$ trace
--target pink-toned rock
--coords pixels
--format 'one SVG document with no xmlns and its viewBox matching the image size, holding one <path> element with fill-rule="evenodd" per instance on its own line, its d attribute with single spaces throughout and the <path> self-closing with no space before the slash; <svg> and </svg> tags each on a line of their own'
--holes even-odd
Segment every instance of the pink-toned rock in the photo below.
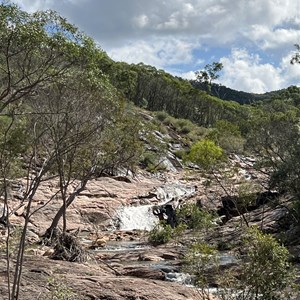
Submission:
<svg viewBox="0 0 300 300">
<path fill-rule="evenodd" d="M 134 269 L 127 271 L 128 275 L 116 275 L 114 271 L 103 264 L 101 265 L 93 263 L 89 264 L 82 264 L 51 260 L 45 257 L 25 257 L 20 295 L 20 299 L 25 300 L 37 299 L 42 295 L 46 297 L 50 295 L 49 277 L 52 281 L 52 287 L 55 288 L 55 284 L 66 289 L 71 290 L 78 300 L 94 299 L 95 300 L 105 299 L 116 300 L 130 299 L 157 300 L 202 300 L 197 291 L 179 284 L 159 280 L 149 279 L 148 276 L 154 276 L 150 271 Z M 0 292 L 2 300 L 8 300 L 7 279 L 5 272 L 0 272 Z M 5 259 L 0 259 L 0 270 L 5 270 Z M 155 277 L 162 276 L 157 273 Z"/>
<path fill-rule="evenodd" d="M 158 261 L 162 261 L 165 259 L 163 258 L 162 257 L 149 254 L 140 254 L 138 260 L 141 261 L 152 261 L 156 262 Z"/>
</svg>

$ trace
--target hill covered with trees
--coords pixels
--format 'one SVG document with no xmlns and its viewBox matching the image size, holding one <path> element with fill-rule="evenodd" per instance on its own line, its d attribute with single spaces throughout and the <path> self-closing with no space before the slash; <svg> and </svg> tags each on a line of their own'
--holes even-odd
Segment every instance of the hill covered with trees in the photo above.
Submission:
<svg viewBox="0 0 300 300">
<path fill-rule="evenodd" d="M 2 210 L 1 223 L 6 230 L 10 231 L 10 219 L 20 207 L 26 206 L 23 213 L 24 223 L 21 228 L 15 259 L 11 258 L 9 250 L 9 231 L 4 253 L 7 261 L 7 272 L 13 274 L 8 282 L 9 299 L 19 299 L 26 238 L 32 215 L 58 197 L 61 203 L 42 238 L 44 242 L 59 241 L 64 246 L 70 242 L 67 232 L 67 212 L 91 179 L 115 175 L 118 170 L 133 174 L 142 168 L 152 172 L 158 171 L 152 155 L 161 156 L 165 155 L 164 149 L 172 142 L 156 138 L 171 132 L 180 136 L 180 149 L 173 154 L 183 163 L 191 163 L 220 182 L 217 172 L 218 163 L 223 164 L 232 155 L 254 156 L 256 161 L 255 168 L 267 176 L 265 190 L 273 190 L 290 198 L 289 211 L 292 226 L 299 229 L 300 215 L 300 164 L 299 160 L 300 144 L 299 117 L 300 87 L 293 87 L 261 95 L 248 94 L 212 84 L 210 93 L 206 92 L 201 85 L 171 75 L 162 70 L 143 64 L 130 64 L 114 61 L 88 37 L 55 12 L 51 11 L 28 14 L 13 4 L 1 3 L 0 11 L 0 191 Z M 58 191 L 39 207 L 33 209 L 33 200 L 39 191 L 41 184 L 53 178 L 57 180 Z M 25 178 L 26 184 L 18 203 L 10 197 L 13 185 L 20 178 Z M 248 207 L 244 205 L 242 209 L 234 202 L 235 207 L 239 212 Z M 61 221 L 63 231 L 58 235 L 58 228 Z M 263 239 L 259 233 L 255 232 L 257 239 Z M 269 290 L 270 299 L 275 299 Z"/>
</svg>

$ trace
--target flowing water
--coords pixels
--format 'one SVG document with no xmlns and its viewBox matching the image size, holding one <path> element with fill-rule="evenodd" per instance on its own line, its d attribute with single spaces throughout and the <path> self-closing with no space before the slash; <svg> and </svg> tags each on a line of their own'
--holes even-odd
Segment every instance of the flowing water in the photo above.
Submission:
<svg viewBox="0 0 300 300">
<path fill-rule="evenodd" d="M 155 205 L 140 205 L 138 206 L 125 206 L 121 208 L 117 211 L 115 219 L 117 220 L 118 226 L 120 230 L 132 230 L 136 229 L 143 230 L 151 230 L 158 222 L 158 218 L 154 216 L 152 210 Z M 160 187 L 156 188 L 155 194 L 158 201 L 158 205 L 162 205 L 172 200 L 179 200 L 183 198 L 187 197 L 191 195 L 195 192 L 195 186 L 187 186 L 183 184 L 179 183 L 174 183 L 172 184 L 167 184 Z"/>
<path fill-rule="evenodd" d="M 128 206 L 124 206 L 117 211 L 114 222 L 116 223 L 119 230 L 127 231 L 138 230 L 150 230 L 158 223 L 158 219 L 152 212 L 154 204 L 147 204 L 149 205 Z M 180 272 L 179 267 L 175 261 L 168 260 L 156 261 L 145 261 L 120 259 L 118 262 L 124 265 L 135 265 L 163 271 L 167 281 L 177 282 L 189 286 L 193 286 L 193 276 L 189 274 Z M 191 196 L 195 191 L 195 186 L 188 186 L 181 183 L 174 183 L 172 184 L 167 184 L 157 188 L 153 193 L 159 205 L 162 205 L 172 200 L 179 200 Z M 104 248 L 98 248 L 95 252 L 114 253 L 112 258 L 116 255 L 122 255 L 122 253 L 133 254 L 151 248 L 150 244 L 134 241 L 109 241 Z M 236 262 L 236 259 L 228 253 L 224 253 L 219 255 L 220 265 L 224 265 Z"/>
</svg>

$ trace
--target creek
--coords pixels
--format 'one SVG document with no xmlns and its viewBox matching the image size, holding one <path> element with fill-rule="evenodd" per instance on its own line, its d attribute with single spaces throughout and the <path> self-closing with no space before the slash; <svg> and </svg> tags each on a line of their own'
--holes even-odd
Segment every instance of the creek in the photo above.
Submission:
<svg viewBox="0 0 300 300">
<path fill-rule="evenodd" d="M 148 200 L 149 204 L 143 205 L 139 205 L 138 203 L 134 203 L 134 205 L 125 206 L 119 209 L 116 213 L 114 220 L 115 226 L 124 231 L 133 230 L 145 230 L 150 231 L 159 221 L 157 217 L 153 214 L 153 210 L 154 206 L 158 205 L 163 205 L 168 202 L 173 200 L 176 201 L 180 201 L 193 195 L 196 191 L 195 186 L 188 186 L 181 183 L 173 183 L 171 184 L 166 184 L 160 187 L 157 187 L 155 191 L 151 193 L 152 197 Z M 150 203 L 152 202 L 156 204 Z"/>
<path fill-rule="evenodd" d="M 111 266 L 118 266 L 121 270 L 136 269 L 148 269 L 150 274 L 153 271 L 164 272 L 165 280 L 175 282 L 189 286 L 193 286 L 193 276 L 181 272 L 180 259 L 181 254 L 175 254 L 175 246 L 157 248 L 153 247 L 144 241 L 134 239 L 130 240 L 120 238 L 120 240 L 109 240 L 104 247 L 94 249 L 93 252 L 99 257 Z M 154 206 L 163 205 L 171 201 L 181 202 L 193 195 L 196 190 L 194 186 L 190 186 L 180 183 L 164 184 L 152 191 L 150 196 L 144 196 L 137 199 L 130 205 L 124 206 L 117 210 L 113 222 L 113 230 L 119 235 L 126 234 L 141 230 L 150 231 L 159 221 L 157 217 L 153 214 L 153 210 Z M 227 253 L 222 253 L 219 257 L 220 265 L 230 264 L 234 262 L 234 257 Z"/>
</svg>

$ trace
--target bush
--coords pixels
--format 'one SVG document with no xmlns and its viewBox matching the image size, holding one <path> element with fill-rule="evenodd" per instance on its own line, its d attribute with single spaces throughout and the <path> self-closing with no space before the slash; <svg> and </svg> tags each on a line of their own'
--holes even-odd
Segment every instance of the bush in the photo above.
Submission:
<svg viewBox="0 0 300 300">
<path fill-rule="evenodd" d="M 232 270 L 221 271 L 218 260 L 218 254 L 214 247 L 201 243 L 194 243 L 189 249 L 184 259 L 185 265 L 184 270 L 194 275 L 196 280 L 195 284 L 199 287 L 202 293 L 207 293 L 207 289 L 209 285 L 209 279 L 213 273 L 218 275 L 218 288 L 217 293 L 218 299 L 227 300 L 278 300 L 299 299 L 297 287 L 294 282 L 295 278 L 295 272 L 288 263 L 289 253 L 285 247 L 279 244 L 275 238 L 268 234 L 264 234 L 255 227 L 247 228 L 246 237 L 243 241 L 242 246 L 243 258 L 240 257 L 239 267 Z"/>
<path fill-rule="evenodd" d="M 251 299 L 277 300 L 282 299 L 289 299 L 289 294 L 283 294 L 286 289 L 292 287 L 294 274 L 290 267 L 288 262 L 289 254 L 288 250 L 283 246 L 279 244 L 275 238 L 268 234 L 264 234 L 256 228 L 249 228 L 248 235 L 245 241 L 245 245 L 248 247 L 247 256 L 241 280 L 245 288 L 252 298 Z"/>
<path fill-rule="evenodd" d="M 213 220 L 215 216 L 208 212 L 200 208 L 195 204 L 187 204 L 176 210 L 176 213 L 177 223 L 183 223 L 187 225 L 187 228 L 192 229 L 202 230 L 203 229 L 207 230 L 210 228 L 214 225 Z"/>
<path fill-rule="evenodd" d="M 229 285 L 219 292 L 221 299 L 228 300 L 277 300 L 298 299 L 300 298 L 294 298 L 295 288 L 293 291 L 295 274 L 288 262 L 289 254 L 288 250 L 283 246 L 279 244 L 275 238 L 268 234 L 264 234 L 256 228 L 251 228 L 247 230 L 247 235 L 243 243 L 245 257 L 241 265 L 239 279 L 228 280 L 229 276 L 226 276 L 229 283 Z"/>
<path fill-rule="evenodd" d="M 207 139 L 204 139 L 192 145 L 191 149 L 189 154 L 185 156 L 185 161 L 194 163 L 206 170 L 213 168 L 224 159 L 224 157 L 223 150 L 212 141 Z"/>
<path fill-rule="evenodd" d="M 146 151 L 143 156 L 142 160 L 140 162 L 145 169 L 150 172 L 164 171 L 166 168 L 164 164 L 160 163 L 160 157 L 158 153 L 151 151 Z"/>
<path fill-rule="evenodd" d="M 203 127 L 196 127 L 187 135 L 189 139 L 193 142 L 199 141 L 200 140 L 206 137 L 207 137 L 211 130 L 212 129 L 210 129 Z"/>
<path fill-rule="evenodd" d="M 184 159 L 182 158 L 186 155 L 186 151 L 183 149 L 179 149 L 181 150 L 177 150 L 174 152 L 175 156 L 181 159 Z"/>
<path fill-rule="evenodd" d="M 168 117 L 169 117 L 168 113 L 167 113 L 164 111 L 159 111 L 158 113 L 157 111 L 155 118 L 156 116 L 156 119 L 160 121 L 161 122 L 162 122 Z"/>
<path fill-rule="evenodd" d="M 209 285 L 209 281 L 208 281 L 213 269 L 216 271 L 218 270 L 218 261 L 217 252 L 215 248 L 207 244 L 203 243 L 193 243 L 189 248 L 187 253 L 184 258 L 184 265 L 183 270 L 195 276 L 195 284 L 200 290 L 201 295 L 206 299 L 204 296 L 208 296 L 206 291 Z"/>
<path fill-rule="evenodd" d="M 76 294 L 65 284 L 63 282 L 62 278 L 57 279 L 53 277 L 49 277 L 48 282 L 48 288 L 49 292 L 46 295 L 46 300 L 74 300 L 78 298 Z"/>
<path fill-rule="evenodd" d="M 159 223 L 161 224 L 157 224 L 149 233 L 148 241 L 153 245 L 157 245 L 164 244 L 168 242 L 172 239 L 173 230 L 171 226 L 169 224 Z"/>
<path fill-rule="evenodd" d="M 192 131 L 195 126 L 190 120 L 184 119 L 177 119 L 174 124 L 176 131 L 183 134 L 187 134 Z"/>
</svg>

